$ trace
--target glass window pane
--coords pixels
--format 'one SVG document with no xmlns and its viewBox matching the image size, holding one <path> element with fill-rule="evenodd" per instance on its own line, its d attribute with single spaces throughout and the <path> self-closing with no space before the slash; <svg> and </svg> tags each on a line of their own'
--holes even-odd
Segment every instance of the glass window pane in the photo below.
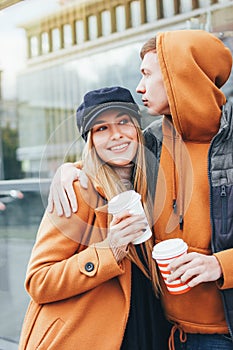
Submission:
<svg viewBox="0 0 233 350">
<path fill-rule="evenodd" d="M 199 0 L 199 7 L 206 7 L 210 5 L 210 0 Z"/>
<path fill-rule="evenodd" d="M 192 10 L 192 1 L 190 0 L 186 1 L 188 0 L 181 0 L 180 3 L 180 12 L 183 13 L 188 12 Z"/>
<path fill-rule="evenodd" d="M 75 24 L 76 26 L 76 40 L 78 44 L 80 44 L 84 42 L 85 40 L 84 29 L 84 25 L 83 20 L 78 20 L 78 22 L 77 20 Z"/>
<path fill-rule="evenodd" d="M 34 37 L 31 37 L 30 41 L 31 57 L 35 57 L 38 56 L 39 52 L 38 42 L 38 38 L 36 36 L 32 36 Z"/>
<path fill-rule="evenodd" d="M 132 1 L 130 5 L 131 15 L 131 21 L 132 27 L 136 27 L 140 25 L 141 24 L 140 11 L 140 5 L 139 1 Z"/>
<path fill-rule="evenodd" d="M 102 33 L 103 36 L 107 36 L 111 34 L 111 16 L 109 11 L 103 11 L 101 14 Z"/>
<path fill-rule="evenodd" d="M 146 0 L 146 14 L 147 22 L 152 22 L 156 20 L 157 18 L 157 14 L 156 1 Z"/>
<path fill-rule="evenodd" d="M 64 40 L 64 47 L 68 47 L 72 45 L 72 33 L 71 26 L 70 24 L 66 24 L 63 26 Z"/>
<path fill-rule="evenodd" d="M 167 18 L 172 17 L 174 14 L 174 1 L 172 0 L 165 0 L 167 1 L 163 1 L 163 3 L 164 17 Z"/>
<path fill-rule="evenodd" d="M 41 37 L 42 43 L 42 53 L 45 54 L 49 52 L 49 42 L 48 33 L 44 32 L 46 33 L 42 33 Z"/>
<path fill-rule="evenodd" d="M 121 32 L 125 30 L 126 26 L 126 20 L 125 11 L 125 7 L 123 6 L 117 6 L 116 9 L 116 26 L 117 32 Z"/>
<path fill-rule="evenodd" d="M 53 51 L 55 51 L 59 49 L 60 49 L 61 46 L 60 41 L 60 32 L 58 28 L 56 28 L 52 30 L 52 45 Z"/>
<path fill-rule="evenodd" d="M 88 17 L 88 26 L 89 40 L 93 40 L 97 38 L 97 20 L 96 16 L 93 15 Z"/>
</svg>

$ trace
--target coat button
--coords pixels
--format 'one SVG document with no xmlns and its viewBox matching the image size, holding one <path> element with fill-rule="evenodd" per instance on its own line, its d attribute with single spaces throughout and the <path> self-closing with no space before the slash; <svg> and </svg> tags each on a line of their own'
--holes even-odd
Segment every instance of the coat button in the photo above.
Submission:
<svg viewBox="0 0 233 350">
<path fill-rule="evenodd" d="M 85 270 L 88 272 L 90 272 L 94 270 L 94 264 L 91 262 L 87 262 L 85 265 Z"/>
</svg>

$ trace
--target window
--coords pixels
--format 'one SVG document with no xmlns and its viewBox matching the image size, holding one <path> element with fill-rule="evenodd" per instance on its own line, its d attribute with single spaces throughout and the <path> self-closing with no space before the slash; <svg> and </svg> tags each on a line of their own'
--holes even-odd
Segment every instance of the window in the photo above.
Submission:
<svg viewBox="0 0 233 350">
<path fill-rule="evenodd" d="M 39 39 L 35 36 L 32 36 L 30 40 L 30 51 L 31 57 L 35 57 L 39 55 L 39 48 L 38 43 L 39 45 L 38 40 Z"/>
<path fill-rule="evenodd" d="M 55 51 L 61 48 L 60 36 L 60 32 L 58 28 L 56 28 L 52 30 L 52 45 L 53 51 Z"/>
<path fill-rule="evenodd" d="M 44 32 L 44 34 L 43 32 L 41 36 L 42 46 L 42 53 L 45 54 L 49 52 L 49 40 L 48 33 Z"/>
<path fill-rule="evenodd" d="M 156 1 L 146 0 L 146 4 L 145 2 L 146 8 L 146 14 L 147 22 L 152 22 L 156 20 L 158 16 L 157 14 Z"/>
<path fill-rule="evenodd" d="M 172 0 L 166 0 L 168 1 L 163 1 L 163 3 L 164 17 L 167 18 L 172 17 L 174 14 L 174 1 Z M 186 0 L 185 0 L 186 2 L 188 1 Z"/>
<path fill-rule="evenodd" d="M 101 14 L 102 33 L 103 36 L 107 36 L 111 34 L 111 16 L 109 11 L 103 11 Z"/>
<path fill-rule="evenodd" d="M 199 0 L 199 7 L 206 7 L 210 5 L 210 0 Z"/>
<path fill-rule="evenodd" d="M 132 27 L 136 27 L 140 25 L 141 24 L 140 11 L 140 5 L 139 1 L 133 1 L 130 3 L 131 17 L 131 21 Z"/>
<path fill-rule="evenodd" d="M 190 1 L 185 0 L 181 0 L 180 3 L 180 12 L 183 13 L 187 12 L 192 11 L 192 1 L 188 0 Z"/>
<path fill-rule="evenodd" d="M 79 44 L 83 43 L 85 41 L 84 26 L 83 20 L 79 20 L 75 22 L 76 30 L 76 42 Z"/>
<path fill-rule="evenodd" d="M 70 24 L 66 24 L 63 26 L 64 42 L 64 47 L 68 47 L 72 45 L 72 33 L 71 26 Z"/>
<path fill-rule="evenodd" d="M 92 15 L 88 17 L 88 36 L 89 40 L 93 40 L 97 38 L 98 35 L 97 30 L 97 20 L 96 16 Z"/>
<path fill-rule="evenodd" d="M 116 28 L 117 32 L 121 32 L 125 30 L 126 29 L 126 25 L 125 22 L 126 24 L 125 7 L 123 6 L 117 6 L 116 9 Z"/>
</svg>

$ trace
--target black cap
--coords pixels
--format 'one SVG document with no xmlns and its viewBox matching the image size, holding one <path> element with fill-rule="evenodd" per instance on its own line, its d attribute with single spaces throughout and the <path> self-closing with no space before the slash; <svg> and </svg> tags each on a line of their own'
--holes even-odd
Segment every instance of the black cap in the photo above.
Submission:
<svg viewBox="0 0 233 350">
<path fill-rule="evenodd" d="M 85 94 L 83 103 L 77 108 L 76 117 L 78 128 L 86 142 L 87 137 L 87 133 L 90 129 L 95 118 L 103 112 L 107 110 L 116 108 L 127 112 L 135 116 L 141 126 L 141 116 L 139 108 L 128 89 L 121 87 L 116 86 L 112 87 L 106 87 L 99 89 L 90 91 Z"/>
</svg>

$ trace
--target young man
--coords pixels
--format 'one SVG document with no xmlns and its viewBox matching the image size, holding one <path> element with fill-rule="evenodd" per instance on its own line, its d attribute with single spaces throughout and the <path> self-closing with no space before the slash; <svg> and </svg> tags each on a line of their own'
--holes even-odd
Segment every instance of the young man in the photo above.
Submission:
<svg viewBox="0 0 233 350">
<path fill-rule="evenodd" d="M 170 281 L 179 278 L 191 287 L 190 291 L 181 295 L 170 295 L 161 281 L 163 291 L 161 296 L 167 317 L 174 325 L 170 339 L 170 348 L 200 350 L 217 349 L 233 349 L 233 269 L 232 265 L 233 249 L 233 107 L 228 103 L 221 89 L 229 77 L 232 66 L 232 57 L 230 51 L 213 35 L 201 30 L 182 30 L 160 33 L 144 45 L 141 51 L 142 62 L 141 66 L 142 78 L 136 90 L 142 95 L 142 100 L 151 115 L 163 115 L 162 121 L 155 121 L 144 132 L 147 145 L 158 161 L 155 165 L 154 180 L 155 184 L 154 219 L 154 229 L 156 242 L 175 237 L 183 238 L 189 247 L 188 254 L 175 260 L 169 267 L 171 271 Z M 62 184 L 67 183 L 67 177 L 70 176 L 69 184 L 65 189 L 60 186 L 59 191 L 54 191 L 60 175 L 58 171 L 50 200 L 50 208 L 53 199 L 60 192 L 60 197 L 70 193 L 73 179 L 77 176 L 76 169 L 69 173 L 70 164 L 65 167 L 66 175 L 62 177 Z"/>
</svg>

